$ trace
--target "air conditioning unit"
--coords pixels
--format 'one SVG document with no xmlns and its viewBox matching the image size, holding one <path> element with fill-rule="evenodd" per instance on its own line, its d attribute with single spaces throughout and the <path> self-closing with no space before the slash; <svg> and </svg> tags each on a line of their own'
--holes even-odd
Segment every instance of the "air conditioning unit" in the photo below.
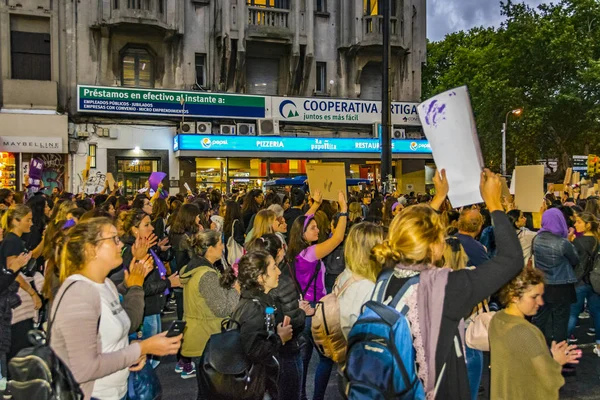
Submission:
<svg viewBox="0 0 600 400">
<path fill-rule="evenodd" d="M 258 119 L 258 136 L 275 136 L 280 135 L 280 131 L 279 120 L 273 119 Z"/>
<path fill-rule="evenodd" d="M 179 129 L 178 129 L 177 133 L 182 134 L 192 134 L 196 133 L 196 123 L 194 122 L 181 122 L 179 125 Z"/>
<path fill-rule="evenodd" d="M 196 133 L 199 134 L 212 134 L 212 124 L 213 123 L 209 122 L 198 121 L 196 124 Z"/>
<path fill-rule="evenodd" d="M 238 123 L 237 125 L 236 123 L 237 131 L 237 135 L 241 135 L 252 136 L 256 135 L 256 126 L 255 124 L 245 123 Z"/>
<path fill-rule="evenodd" d="M 235 135 L 236 133 L 236 125 L 220 125 L 219 133 L 223 135 Z"/>
<path fill-rule="evenodd" d="M 406 133 L 405 129 L 399 128 L 393 128 L 392 134 L 392 138 L 395 139 L 406 139 Z"/>
<path fill-rule="evenodd" d="M 87 131 L 77 131 L 77 138 L 82 139 L 88 138 L 89 136 L 89 132 Z"/>
<path fill-rule="evenodd" d="M 78 141 L 73 139 L 69 139 L 68 144 L 68 152 L 71 154 L 76 154 L 78 151 L 79 146 L 79 142 Z"/>
</svg>

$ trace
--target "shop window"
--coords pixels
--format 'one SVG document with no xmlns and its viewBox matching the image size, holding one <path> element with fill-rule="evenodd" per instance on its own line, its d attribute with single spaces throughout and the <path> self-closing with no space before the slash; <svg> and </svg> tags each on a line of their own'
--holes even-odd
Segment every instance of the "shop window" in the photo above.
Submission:
<svg viewBox="0 0 600 400">
<path fill-rule="evenodd" d="M 121 57 L 122 75 L 122 86 L 152 88 L 154 87 L 154 57 L 150 54 L 148 50 L 141 48 L 134 48 L 130 47 L 123 52 Z"/>
<path fill-rule="evenodd" d="M 96 168 L 96 159 L 97 145 L 95 144 L 90 144 L 88 150 L 88 156 L 89 156 L 91 160 L 90 164 L 90 168 Z"/>
<path fill-rule="evenodd" d="M 48 81 L 51 80 L 51 45 L 50 22 L 48 18 L 39 18 L 16 15 L 11 17 L 11 34 L 10 38 L 11 60 L 11 79 L 38 80 Z"/>
<path fill-rule="evenodd" d="M 119 9 L 120 3 L 119 5 L 119 0 L 113 0 L 113 9 Z"/>
<path fill-rule="evenodd" d="M 0 187 L 9 189 L 14 191 L 16 188 L 16 175 L 17 171 L 15 154 L 11 153 L 4 152 L 0 152 Z"/>
<path fill-rule="evenodd" d="M 316 12 L 327 12 L 326 4 L 326 0 L 316 0 L 316 9 L 315 7 Z"/>
<path fill-rule="evenodd" d="M 316 62 L 316 93 L 321 94 L 326 94 L 327 90 L 326 81 L 327 83 L 327 66 L 326 62 Z"/>
<path fill-rule="evenodd" d="M 249 57 L 246 62 L 247 80 L 247 90 L 248 94 L 263 95 L 278 95 L 279 70 L 279 60 L 271 58 L 255 58 Z"/>
<path fill-rule="evenodd" d="M 206 62 L 206 54 L 202 54 L 196 53 L 195 56 L 196 83 L 197 87 L 204 88 L 206 85 L 206 79 L 207 75 Z"/>
</svg>

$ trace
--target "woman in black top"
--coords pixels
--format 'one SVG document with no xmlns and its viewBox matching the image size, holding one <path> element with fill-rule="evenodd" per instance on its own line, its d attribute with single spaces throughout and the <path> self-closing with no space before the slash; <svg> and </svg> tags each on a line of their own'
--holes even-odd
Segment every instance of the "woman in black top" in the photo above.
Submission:
<svg viewBox="0 0 600 400">
<path fill-rule="evenodd" d="M 372 251 L 377 260 L 387 268 L 394 267 L 394 273 L 390 279 L 384 298 L 395 295 L 410 278 L 427 270 L 427 277 L 433 277 L 433 287 L 440 276 L 447 276 L 441 307 L 434 309 L 437 304 L 431 304 L 432 299 L 426 306 L 433 315 L 440 313 L 441 320 L 431 321 L 419 318 L 417 322 L 422 328 L 433 329 L 431 322 L 439 323 L 439 333 L 436 348 L 425 347 L 423 358 L 428 368 L 428 374 L 421 368 L 416 369 L 427 393 L 434 393 L 438 387 L 436 398 L 447 400 L 461 400 L 471 398 L 459 324 L 479 302 L 493 294 L 520 272 L 523 267 L 521 248 L 516 234 L 503 210 L 501 202 L 501 180 L 487 169 L 481 176 L 481 194 L 492 216 L 497 236 L 497 255 L 474 270 L 463 269 L 458 271 L 436 270 L 434 266 L 440 263 L 444 251 L 446 233 L 439 211 L 449 191 L 444 169 L 442 175 L 436 174 L 434 178 L 436 194 L 430 205 L 417 205 L 409 207 L 396 216 L 390 226 L 388 239 L 383 244 L 375 246 Z M 420 290 L 427 295 L 426 288 L 419 285 L 416 291 L 408 291 L 402 301 L 412 301 L 419 307 L 418 298 Z M 435 292 L 434 298 L 439 298 L 440 292 Z M 420 355 L 417 345 L 417 360 Z"/>
<path fill-rule="evenodd" d="M 261 209 L 264 202 L 264 196 L 261 190 L 257 189 L 254 189 L 247 193 L 244 199 L 242 206 L 242 217 L 245 228 L 250 225 L 250 221 L 253 215 L 257 213 Z"/>
<path fill-rule="evenodd" d="M 253 252 L 245 255 L 240 259 L 238 279 L 241 289 L 241 299 L 231 317 L 240 324 L 241 343 L 248 358 L 252 362 L 256 372 L 257 380 L 266 380 L 265 389 L 273 398 L 278 399 L 278 388 L 275 380 L 278 370 L 277 356 L 281 347 L 293 337 L 293 329 L 291 324 L 283 327 L 284 314 L 281 306 L 269 293 L 279 285 L 279 277 L 281 273 L 271 255 L 265 252 Z M 267 323 L 266 314 L 268 307 L 273 308 L 274 321 Z M 288 388 L 282 387 L 282 395 L 286 396 L 294 394 L 287 392 Z M 263 400 L 264 393 L 257 395 L 256 400 Z"/>
<path fill-rule="evenodd" d="M 232 200 L 226 201 L 226 208 L 223 227 L 224 239 L 223 241 L 226 246 L 229 239 L 233 234 L 234 239 L 240 246 L 244 246 L 245 238 L 244 231 L 245 233 L 245 226 L 242 217 L 241 209 L 239 203 Z"/>
<path fill-rule="evenodd" d="M 573 238 L 573 244 L 577 252 L 579 258 L 579 262 L 574 269 L 578 281 L 575 286 L 576 298 L 576 302 L 571 304 L 568 326 L 569 342 L 577 342 L 574 333 L 579 315 L 584 309 L 585 302 L 587 299 L 588 308 L 596 330 L 595 336 L 597 345 L 594 349 L 595 353 L 600 354 L 600 295 L 596 294 L 590 285 L 589 274 L 593 268 L 594 258 L 598 252 L 598 247 L 599 223 L 596 217 L 590 213 L 585 212 L 576 215 L 575 226 L 576 231 L 584 235 Z"/>
<path fill-rule="evenodd" d="M 25 242 L 28 249 L 33 249 L 39 245 L 42 241 L 44 229 L 49 221 L 52 212 L 53 204 L 51 200 L 42 195 L 35 195 L 28 200 L 27 205 L 32 210 L 32 220 L 33 224 L 31 228 L 30 232 L 23 234 L 22 238 Z"/>
<path fill-rule="evenodd" d="M 158 238 L 160 240 L 164 239 L 167 235 L 166 228 L 166 222 L 168 211 L 168 207 L 165 199 L 158 198 L 153 201 L 152 212 L 152 224 L 154 228 L 154 233 Z"/>
</svg>

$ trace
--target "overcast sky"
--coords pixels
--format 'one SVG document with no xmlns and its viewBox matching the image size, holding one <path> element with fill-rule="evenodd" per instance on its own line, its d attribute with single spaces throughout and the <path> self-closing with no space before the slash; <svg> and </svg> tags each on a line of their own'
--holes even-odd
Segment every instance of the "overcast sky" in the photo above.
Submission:
<svg viewBox="0 0 600 400">
<path fill-rule="evenodd" d="M 433 41 L 438 41 L 444 38 L 445 34 L 463 30 L 468 30 L 474 27 L 481 26 L 498 26 L 503 19 L 500 13 L 500 0 L 427 0 L 427 38 Z M 551 1 L 540 0 L 522 0 L 529 5 L 534 6 Z"/>
</svg>

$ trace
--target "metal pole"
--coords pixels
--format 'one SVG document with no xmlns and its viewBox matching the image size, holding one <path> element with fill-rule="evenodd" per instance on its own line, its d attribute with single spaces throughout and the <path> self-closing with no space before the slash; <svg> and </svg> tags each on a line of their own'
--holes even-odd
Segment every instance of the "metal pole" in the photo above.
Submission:
<svg viewBox="0 0 600 400">
<path fill-rule="evenodd" d="M 501 165 L 502 175 L 506 176 L 507 173 L 506 168 L 506 131 L 507 123 L 503 123 L 502 134 L 502 163 Z"/>
<path fill-rule="evenodd" d="M 390 40 L 391 10 L 390 0 L 380 0 L 381 11 L 383 18 L 383 24 L 382 28 L 383 38 L 382 95 L 382 121 L 381 144 L 382 155 L 381 170 L 381 180 L 384 187 L 384 192 L 388 191 L 388 177 L 392 172 L 392 158 L 391 137 L 390 133 L 391 129 L 391 86 L 389 81 L 390 61 L 390 53 L 391 49 Z"/>
</svg>

